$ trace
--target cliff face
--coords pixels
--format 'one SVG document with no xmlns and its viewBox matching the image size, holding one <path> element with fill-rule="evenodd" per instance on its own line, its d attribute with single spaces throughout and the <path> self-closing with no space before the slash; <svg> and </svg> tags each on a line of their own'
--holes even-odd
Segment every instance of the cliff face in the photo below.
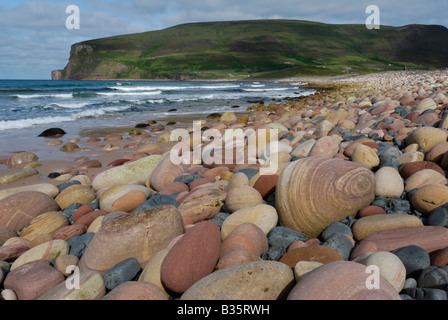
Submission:
<svg viewBox="0 0 448 320">
<path fill-rule="evenodd" d="M 335 25 L 293 20 L 254 20 L 248 21 L 217 22 L 185 24 L 162 30 L 92 40 L 72 45 L 68 65 L 62 70 L 52 71 L 52 79 L 90 80 L 103 79 L 169 79 L 178 80 L 224 78 L 267 77 L 282 77 L 306 75 L 329 75 L 349 73 L 394 70 L 401 70 L 405 67 L 448 67 L 448 29 L 441 26 L 412 25 L 401 27 L 391 27 L 383 26 L 378 30 L 369 30 L 363 25 Z"/>
</svg>

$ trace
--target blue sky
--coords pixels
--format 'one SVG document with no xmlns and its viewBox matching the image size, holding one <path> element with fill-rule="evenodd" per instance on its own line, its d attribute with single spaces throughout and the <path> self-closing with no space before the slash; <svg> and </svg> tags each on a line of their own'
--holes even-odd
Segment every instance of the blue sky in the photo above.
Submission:
<svg viewBox="0 0 448 320">
<path fill-rule="evenodd" d="M 37 1 L 22 0 L 0 0 L 0 79 L 50 79 L 51 70 L 64 68 L 68 61 L 71 45 L 76 42 L 115 35 L 156 30 L 191 22 L 257 19 L 294 19 L 315 21 L 327 23 L 351 23 L 364 24 L 368 16 L 365 12 L 367 6 L 376 5 L 380 10 L 380 25 L 399 26 L 416 23 L 421 24 L 436 24 L 448 27 L 448 0 L 442 0 L 380 0 L 376 1 L 366 0 L 190 0 L 44 0 Z M 66 29 L 66 20 L 69 16 L 65 8 L 70 5 L 77 5 L 80 10 L 80 29 Z"/>
</svg>

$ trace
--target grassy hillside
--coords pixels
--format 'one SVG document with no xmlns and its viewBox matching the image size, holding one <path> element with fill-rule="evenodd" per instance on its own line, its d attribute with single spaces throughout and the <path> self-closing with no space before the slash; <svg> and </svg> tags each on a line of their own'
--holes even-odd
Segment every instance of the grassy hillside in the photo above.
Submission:
<svg viewBox="0 0 448 320">
<path fill-rule="evenodd" d="M 63 79 L 203 79 L 259 77 L 285 77 L 309 75 L 328 75 L 403 69 L 405 65 L 409 67 L 427 66 L 434 67 L 448 67 L 448 29 L 441 26 L 413 25 L 398 27 L 381 26 L 380 30 L 369 30 L 363 25 L 336 25 L 294 20 L 255 20 L 249 21 L 215 22 L 185 24 L 157 31 L 117 36 L 87 41 L 73 45 L 67 67 L 61 71 Z"/>
</svg>

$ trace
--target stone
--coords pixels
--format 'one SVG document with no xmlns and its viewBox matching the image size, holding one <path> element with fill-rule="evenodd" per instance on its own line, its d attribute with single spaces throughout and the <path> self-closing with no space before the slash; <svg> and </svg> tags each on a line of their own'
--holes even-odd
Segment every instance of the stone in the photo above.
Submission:
<svg viewBox="0 0 448 320">
<path fill-rule="evenodd" d="M 420 300 L 447 300 L 447 295 L 446 291 L 438 289 L 428 288 L 410 288 L 408 289 L 404 289 L 403 288 L 402 293 L 408 295 L 411 299 Z"/>
<path fill-rule="evenodd" d="M 439 249 L 445 248 L 448 244 L 448 231 L 445 227 L 431 226 L 419 226 L 415 227 L 410 227 L 388 230 L 375 233 L 368 236 L 356 244 L 355 248 L 351 251 L 351 259 L 355 258 L 359 255 L 365 252 L 392 251 L 405 246 L 414 245 L 418 246 L 424 249 L 429 253 Z"/>
<path fill-rule="evenodd" d="M 72 237 L 67 241 L 70 246 L 70 250 L 68 254 L 78 256 L 76 257 L 81 258 L 92 239 L 95 234 L 93 233 L 86 233 L 81 235 Z"/>
<path fill-rule="evenodd" d="M 18 231 L 30 222 L 34 218 L 39 215 L 51 211 L 57 211 L 60 209 L 58 203 L 51 197 L 43 193 L 35 191 L 26 191 L 11 195 L 1 200 L 0 201 L 0 226 L 4 226 L 12 229 Z"/>
<path fill-rule="evenodd" d="M 264 204 L 259 204 L 240 209 L 234 212 L 225 219 L 222 225 L 221 230 L 222 241 L 237 227 L 242 224 L 248 222 L 252 223 L 258 226 L 266 235 L 277 225 L 278 219 L 278 215 L 276 209 L 272 206 Z"/>
<path fill-rule="evenodd" d="M 418 189 L 426 185 L 437 184 L 443 185 L 447 184 L 447 180 L 444 174 L 443 175 L 436 171 L 431 169 L 424 169 L 415 173 L 406 179 L 404 183 L 405 185 L 405 190 L 409 190 Z"/>
<path fill-rule="evenodd" d="M 430 258 L 430 264 L 433 266 L 439 267 L 448 265 L 448 247 L 441 249 L 435 251 L 431 253 Z"/>
<path fill-rule="evenodd" d="M 185 192 L 189 192 L 190 190 L 189 186 L 187 184 L 180 182 L 173 182 L 171 183 L 159 191 L 159 194 L 163 194 L 170 195 L 177 193 Z"/>
<path fill-rule="evenodd" d="M 144 282 L 151 283 L 155 285 L 162 290 L 167 295 L 166 290 L 161 281 L 160 273 L 161 265 L 169 250 L 168 248 L 164 248 L 157 252 L 148 262 L 145 266 L 138 279 L 139 282 Z"/>
<path fill-rule="evenodd" d="M 180 300 L 279 300 L 284 299 L 294 283 L 294 277 L 292 269 L 284 264 L 276 261 L 254 261 L 233 266 L 213 272 L 195 283 L 185 292 L 181 295 Z"/>
<path fill-rule="evenodd" d="M 9 239 L 18 236 L 17 231 L 8 227 L 0 226 L 0 247 Z"/>
<path fill-rule="evenodd" d="M 307 273 L 323 265 L 323 263 L 315 261 L 298 261 L 294 267 L 294 274 L 296 282 L 300 281 L 306 273 Z"/>
<path fill-rule="evenodd" d="M 225 112 L 220 118 L 220 122 L 234 122 L 238 119 L 237 118 L 234 112 Z"/>
<path fill-rule="evenodd" d="M 343 257 L 335 250 L 326 246 L 320 245 L 311 245 L 313 246 L 308 246 L 294 249 L 289 251 L 281 257 L 280 262 L 284 263 L 292 268 L 300 261 L 316 261 L 324 264 L 335 261 L 344 261 Z"/>
<path fill-rule="evenodd" d="M 425 155 L 425 160 L 437 163 L 441 162 L 445 153 L 448 152 L 448 142 L 444 141 L 437 144 L 428 151 Z"/>
<path fill-rule="evenodd" d="M 373 205 L 369 206 L 367 206 L 361 209 L 358 213 L 358 217 L 361 218 L 367 216 L 369 216 L 379 214 L 385 214 L 387 213 L 385 209 L 379 206 Z"/>
<path fill-rule="evenodd" d="M 8 158 L 6 162 L 6 166 L 11 169 L 13 169 L 24 168 L 26 165 L 36 161 L 39 159 L 37 155 L 31 152 L 20 152 L 15 154 Z"/>
<path fill-rule="evenodd" d="M 92 187 L 94 191 L 97 191 L 114 185 L 130 183 L 136 181 L 149 181 L 150 176 L 155 167 L 163 160 L 163 156 L 159 155 L 151 155 L 132 162 L 127 163 L 117 167 L 110 168 L 98 174 L 92 181 Z"/>
<path fill-rule="evenodd" d="M 319 238 L 324 242 L 328 240 L 336 233 L 341 233 L 349 235 L 351 237 L 353 237 L 353 234 L 351 228 L 347 225 L 341 222 L 334 222 L 325 228 L 323 232 L 319 235 Z M 309 240 L 307 239 L 298 239 L 304 241 Z"/>
<path fill-rule="evenodd" d="M 103 277 L 97 271 L 85 271 L 79 273 L 79 287 L 74 285 L 75 278 L 70 278 L 54 287 L 38 298 L 37 300 L 100 300 L 106 293 Z"/>
<path fill-rule="evenodd" d="M 92 223 L 99 217 L 101 216 L 105 216 L 109 213 L 103 210 L 94 210 L 76 220 L 73 225 L 79 224 L 81 225 L 85 225 L 88 229 Z"/>
<path fill-rule="evenodd" d="M 374 168 L 380 164 L 380 161 L 378 156 L 374 149 L 362 144 L 359 144 L 355 149 L 351 158 L 351 160 L 355 162 L 363 165 L 370 169 Z"/>
<path fill-rule="evenodd" d="M 67 254 L 68 255 L 59 255 L 56 259 L 54 265 L 55 268 L 59 271 L 65 276 L 67 277 L 71 275 L 74 270 L 74 267 L 78 265 L 80 259 L 76 256 Z"/>
<path fill-rule="evenodd" d="M 224 203 L 227 193 L 219 188 L 217 185 L 213 185 L 209 187 L 204 187 L 193 190 L 184 198 L 179 206 L 179 211 L 182 217 L 190 217 L 194 223 L 213 218 L 220 210 Z"/>
<path fill-rule="evenodd" d="M 238 246 L 244 248 L 244 250 L 257 257 L 260 257 L 263 252 L 267 251 L 269 247 L 269 243 L 267 238 L 264 232 L 256 225 L 252 223 L 243 223 L 234 229 L 225 239 L 222 243 L 220 247 L 220 258 L 228 252 L 233 250 L 233 247 Z"/>
<path fill-rule="evenodd" d="M 394 254 L 401 260 L 405 267 L 406 271 L 406 277 L 413 277 L 417 278 L 421 271 L 426 268 L 430 266 L 430 256 L 427 251 L 423 248 L 415 245 L 408 245 L 396 249 L 391 252 Z"/>
<path fill-rule="evenodd" d="M 55 199 L 59 206 L 62 210 L 74 203 L 88 204 L 96 198 L 95 194 L 90 187 L 82 185 L 73 185 L 63 190 Z"/>
<path fill-rule="evenodd" d="M 420 288 L 429 288 L 440 289 L 444 290 L 448 282 L 448 272 L 439 267 L 433 266 L 429 266 L 422 270 L 417 280 L 417 286 Z"/>
<path fill-rule="evenodd" d="M 101 300 L 130 300 L 134 301 L 139 300 L 168 300 L 167 294 L 163 292 L 160 288 L 155 285 L 151 283 L 131 281 L 126 282 L 122 283 L 115 288 L 104 296 Z"/>
<path fill-rule="evenodd" d="M 422 187 L 415 192 L 412 196 L 411 202 L 415 209 L 424 215 L 428 215 L 432 211 L 448 202 L 448 187 L 443 185 L 437 184 L 430 184 Z"/>
<path fill-rule="evenodd" d="M 12 183 L 22 179 L 36 175 L 39 173 L 35 168 L 22 168 L 24 169 L 19 169 L 5 173 L 0 176 L 0 185 L 4 185 Z"/>
<path fill-rule="evenodd" d="M 385 279 L 380 275 L 378 278 L 378 282 L 377 286 L 370 288 L 366 284 L 372 281 L 368 278 L 370 274 L 366 272 L 366 266 L 356 262 L 348 261 L 336 261 L 319 267 L 307 273 L 293 288 L 288 295 L 287 300 L 401 300 L 400 296 L 393 286 Z"/>
<path fill-rule="evenodd" d="M 69 225 L 69 221 L 61 212 L 57 211 L 49 211 L 51 212 L 44 213 L 32 219 L 29 224 L 22 228 L 19 234 L 21 238 L 22 237 L 31 241 L 36 237 L 42 234 L 50 234 L 54 235 L 58 230 Z"/>
<path fill-rule="evenodd" d="M 152 256 L 167 245 L 174 238 L 184 232 L 182 217 L 176 207 L 168 205 L 163 205 L 144 211 L 135 211 L 127 214 L 121 215 L 104 222 L 100 229 L 94 235 L 83 255 L 80 261 L 79 266 L 81 271 L 90 270 L 98 271 L 103 275 L 108 270 L 119 262 L 131 257 L 135 257 L 143 268 Z"/>
<path fill-rule="evenodd" d="M 56 259 L 59 255 L 68 254 L 69 250 L 69 246 L 67 242 L 63 240 L 57 239 L 43 243 L 32 248 L 25 252 L 16 259 L 12 264 L 10 269 L 11 271 L 29 262 L 38 260 L 43 259 L 52 260 Z"/>
<path fill-rule="evenodd" d="M 38 135 L 40 137 L 54 138 L 58 138 L 66 134 L 66 133 L 63 129 L 59 128 L 50 128 L 45 130 Z"/>
<path fill-rule="evenodd" d="M 331 136 L 327 136 L 320 138 L 315 142 L 308 155 L 310 157 L 318 156 L 319 157 L 332 157 L 338 153 L 339 148 L 339 144 L 338 140 L 337 140 Z"/>
<path fill-rule="evenodd" d="M 419 226 L 423 226 L 422 222 L 419 218 L 415 216 L 397 213 L 398 214 L 374 215 L 360 218 L 353 224 L 352 228 L 354 237 L 359 241 L 363 239 L 372 234 L 383 231 L 387 230 L 391 230 L 408 227 Z"/>
<path fill-rule="evenodd" d="M 353 260 L 366 266 L 370 266 L 372 265 L 377 266 L 379 270 L 381 275 L 393 286 L 398 293 L 403 289 L 406 279 L 406 269 L 403 263 L 398 256 L 390 252 L 384 251 L 381 251 L 373 253 L 368 252 L 360 256 Z"/>
<path fill-rule="evenodd" d="M 350 217 L 354 217 L 361 208 L 371 204 L 375 197 L 375 177 L 371 170 L 360 164 L 340 159 L 320 157 L 308 157 L 290 163 L 280 174 L 275 193 L 275 207 L 278 212 L 280 225 L 286 226 L 299 231 L 309 238 L 317 237 L 329 224 Z"/>
<path fill-rule="evenodd" d="M 442 227 L 448 226 L 448 205 L 445 204 L 437 208 L 430 212 L 426 220 L 426 224 L 428 225 L 439 226 L 444 226 Z"/>
<path fill-rule="evenodd" d="M 4 283 L 4 288 L 13 290 L 17 296 L 18 300 L 35 300 L 42 295 L 66 279 L 63 274 L 51 266 L 49 260 L 43 259 L 26 263 L 8 273 Z"/>
<path fill-rule="evenodd" d="M 48 183 L 42 183 L 38 184 L 28 185 L 24 186 L 11 188 L 0 190 L 0 200 L 10 195 L 26 191 L 32 191 L 39 190 L 39 192 L 46 194 L 52 198 L 56 197 L 59 192 L 58 188 L 52 184 Z"/>
<path fill-rule="evenodd" d="M 353 238 L 348 235 L 344 233 L 340 232 L 336 232 L 328 239 L 324 242 L 323 241 L 322 246 L 325 246 L 334 250 L 339 253 L 341 257 L 345 260 L 349 260 L 350 255 L 352 248 L 353 250 L 354 243 Z"/>
<path fill-rule="evenodd" d="M 80 149 L 78 145 L 76 143 L 72 142 L 67 142 L 62 146 L 60 150 L 63 152 L 74 152 L 79 150 Z"/>
<path fill-rule="evenodd" d="M 176 200 L 176 199 L 171 196 L 162 194 L 154 194 L 149 197 L 149 199 L 142 204 L 133 211 L 139 211 L 148 210 L 155 207 L 162 205 L 171 205 L 179 208 L 179 204 Z"/>
<path fill-rule="evenodd" d="M 291 156 L 298 157 L 307 157 L 316 142 L 317 141 L 313 139 L 309 139 L 293 149 L 291 152 Z"/>
<path fill-rule="evenodd" d="M 424 111 L 430 109 L 436 109 L 437 107 L 437 105 L 432 98 L 426 98 L 417 103 L 415 110 Z"/>
<path fill-rule="evenodd" d="M 100 200 L 100 209 L 109 212 L 120 211 L 131 212 L 137 208 L 146 201 L 150 194 L 150 189 L 140 185 L 132 185 L 124 184 L 122 185 L 116 185 L 109 188 L 101 195 Z"/>
<path fill-rule="evenodd" d="M 151 173 L 149 180 L 151 188 L 157 191 L 161 190 L 171 183 L 179 176 L 188 172 L 187 169 L 188 169 L 187 165 L 182 162 L 180 164 L 176 164 L 171 161 L 170 155 L 167 155 L 161 160 Z"/>
<path fill-rule="evenodd" d="M 409 145 L 414 143 L 418 143 L 420 150 L 421 148 L 424 152 L 428 152 L 433 147 L 439 143 L 447 141 L 448 132 L 442 129 L 431 127 L 420 127 L 411 132 L 408 136 L 406 140 L 406 144 Z"/>
<path fill-rule="evenodd" d="M 237 265 L 249 262 L 262 260 L 259 257 L 253 254 L 246 250 L 242 249 L 236 249 L 236 248 L 233 250 L 228 252 L 220 258 L 215 268 L 217 270 L 225 269 L 226 268 Z"/>
<path fill-rule="evenodd" d="M 270 246 L 281 246 L 287 249 L 293 242 L 298 241 L 305 241 L 309 239 L 306 236 L 298 231 L 287 227 L 281 226 L 276 226 L 270 230 L 267 236 L 268 242 Z"/>
<path fill-rule="evenodd" d="M 229 181 L 229 182 L 226 188 L 226 191 L 230 191 L 232 189 L 236 187 L 243 186 L 248 186 L 249 184 L 249 180 L 247 175 L 242 172 L 240 172 L 233 174 L 233 175 Z"/>
<path fill-rule="evenodd" d="M 405 179 L 409 178 L 410 176 L 419 171 L 425 169 L 430 169 L 434 170 L 443 175 L 444 175 L 444 172 L 442 168 L 438 165 L 432 162 L 428 161 L 418 161 L 416 162 L 411 162 L 404 165 L 400 170 L 400 175 Z"/>
<path fill-rule="evenodd" d="M 203 221 L 196 224 L 185 233 L 174 245 L 169 251 L 162 263 L 160 272 L 162 284 L 171 291 L 178 293 L 183 293 L 192 285 L 213 271 L 219 258 L 219 253 L 221 242 L 221 238 L 220 231 L 216 224 L 208 221 Z"/>
<path fill-rule="evenodd" d="M 387 198 L 400 198 L 404 190 L 404 185 L 403 180 L 401 176 L 397 170 L 392 167 L 386 166 L 381 168 L 375 172 L 375 196 L 383 196 Z"/>
<path fill-rule="evenodd" d="M 262 174 L 257 178 L 253 185 L 254 189 L 258 191 L 263 198 L 267 198 L 268 197 L 273 193 L 274 193 L 277 186 L 278 175 L 276 174 Z"/>
<path fill-rule="evenodd" d="M 132 257 L 121 261 L 111 268 L 105 272 L 104 277 L 105 286 L 108 290 L 112 290 L 116 287 L 125 282 L 133 280 L 141 270 L 140 262 L 135 258 Z"/>
<path fill-rule="evenodd" d="M 260 204 L 263 204 L 263 198 L 259 192 L 256 189 L 249 186 L 240 186 L 229 189 L 226 195 L 225 204 L 228 210 L 232 213 L 242 208 Z"/>
<path fill-rule="evenodd" d="M 16 259 L 25 252 L 29 250 L 30 246 L 29 245 L 21 244 L 10 244 L 8 245 L 4 245 L 0 247 L 0 261 L 12 261 Z"/>
</svg>

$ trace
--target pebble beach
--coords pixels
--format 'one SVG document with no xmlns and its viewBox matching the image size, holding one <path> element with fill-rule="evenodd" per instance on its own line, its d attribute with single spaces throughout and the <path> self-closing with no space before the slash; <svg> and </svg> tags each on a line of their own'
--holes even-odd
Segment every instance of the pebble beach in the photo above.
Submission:
<svg viewBox="0 0 448 320">
<path fill-rule="evenodd" d="M 169 117 L 155 121 L 144 120 L 134 127 L 94 128 L 72 135 L 53 129 L 28 139 L 21 152 L 0 154 L 0 295 L 3 300 L 361 300 L 448 300 L 448 71 L 399 71 L 340 77 L 285 79 L 281 81 L 306 82 L 316 93 L 279 102 L 255 104 L 242 111 L 229 111 L 196 117 Z M 234 130 L 256 136 L 257 143 L 253 149 L 246 135 L 242 152 L 232 146 L 226 151 L 225 130 Z M 173 163 L 170 151 L 180 144 L 193 155 L 201 152 L 203 162 Z M 194 135 L 194 122 L 202 133 L 212 130 L 223 135 L 208 141 Z M 215 163 L 204 160 L 229 150 L 232 160 Z M 251 150 L 255 150 L 257 162 L 235 160 Z M 275 161 L 276 171 L 262 175 L 262 167 Z M 181 128 L 191 138 L 186 142 L 172 133 Z M 223 147 L 205 148 L 212 143 Z M 273 129 L 276 134 L 265 134 Z"/>
</svg>

